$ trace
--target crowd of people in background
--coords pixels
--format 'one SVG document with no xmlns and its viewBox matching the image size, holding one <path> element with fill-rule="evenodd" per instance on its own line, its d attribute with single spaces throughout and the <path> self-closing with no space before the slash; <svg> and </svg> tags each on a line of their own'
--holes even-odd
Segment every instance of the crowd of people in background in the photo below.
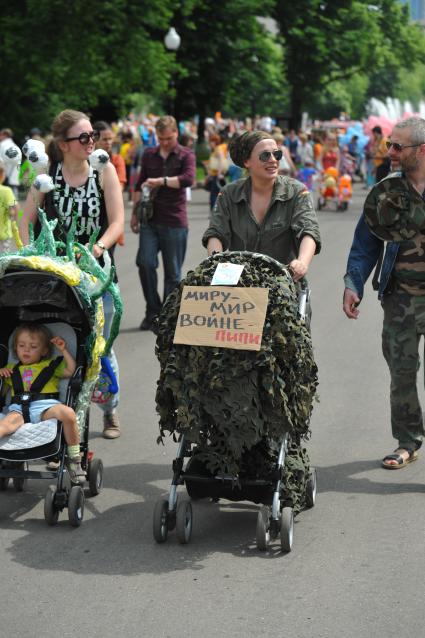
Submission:
<svg viewBox="0 0 425 638">
<path fill-rule="evenodd" d="M 220 188 L 226 183 L 235 181 L 243 176 L 243 171 L 234 165 L 228 153 L 228 144 L 234 136 L 250 130 L 262 130 L 271 134 L 283 152 L 280 164 L 280 173 L 300 179 L 311 191 L 326 169 L 335 168 L 340 173 L 365 182 L 366 187 L 370 187 L 388 172 L 386 140 L 379 126 L 374 127 L 367 143 L 360 146 L 358 135 L 353 135 L 347 143 L 340 143 L 342 129 L 314 127 L 296 130 L 286 130 L 278 126 L 270 116 L 259 116 L 242 120 L 223 118 L 219 112 L 215 116 L 206 118 L 204 124 L 204 145 L 198 145 L 199 122 L 195 119 L 179 122 L 179 144 L 191 148 L 197 152 L 197 184 L 210 192 L 210 207 L 214 206 Z M 145 150 L 157 146 L 158 142 L 155 125 L 160 116 L 149 114 L 142 118 L 131 115 L 127 118 L 109 123 L 101 121 L 95 123 L 101 133 L 101 140 L 97 146 L 106 150 L 111 155 L 111 160 L 118 172 L 121 185 L 129 201 L 133 199 L 134 187 L 140 174 L 141 158 Z M 6 168 L 4 184 L 10 187 L 17 197 L 19 186 L 18 168 Z M 0 132 L 0 152 L 14 143 L 12 130 L 4 127 Z M 49 133 L 42 137 L 40 129 L 33 127 L 26 138 L 49 140 Z"/>
</svg>

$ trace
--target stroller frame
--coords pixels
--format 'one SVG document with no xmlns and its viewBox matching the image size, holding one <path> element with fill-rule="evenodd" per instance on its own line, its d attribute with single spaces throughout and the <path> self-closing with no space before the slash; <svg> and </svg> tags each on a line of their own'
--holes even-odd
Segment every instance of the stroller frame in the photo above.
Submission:
<svg viewBox="0 0 425 638">
<path fill-rule="evenodd" d="M 245 479 L 232 476 L 207 476 L 191 472 L 189 462 L 184 470 L 184 458 L 195 459 L 192 445 L 183 433 L 179 438 L 176 457 L 172 463 L 173 475 L 167 499 L 163 497 L 156 502 L 153 517 L 153 535 L 156 542 L 163 543 L 167 540 L 169 531 L 176 530 L 177 541 L 182 544 L 188 544 L 191 538 L 193 526 L 193 513 L 191 501 L 187 499 L 179 499 L 178 485 L 186 485 L 187 492 L 192 499 L 208 497 L 217 502 L 221 498 L 237 501 L 247 500 L 263 504 L 257 515 L 256 540 L 258 549 L 265 552 L 273 541 L 280 535 L 281 550 L 287 552 L 291 551 L 293 542 L 294 513 L 292 508 L 282 503 L 281 495 L 283 482 L 283 473 L 286 457 L 290 443 L 290 436 L 287 432 L 280 444 L 276 465 L 269 479 Z M 299 295 L 298 313 L 303 322 L 309 323 L 309 305 L 311 293 L 307 286 L 302 286 Z M 307 481 L 305 498 L 307 507 L 315 506 L 317 488 L 316 469 L 311 468 Z M 196 486 L 204 486 L 209 493 L 197 493 Z"/>
</svg>

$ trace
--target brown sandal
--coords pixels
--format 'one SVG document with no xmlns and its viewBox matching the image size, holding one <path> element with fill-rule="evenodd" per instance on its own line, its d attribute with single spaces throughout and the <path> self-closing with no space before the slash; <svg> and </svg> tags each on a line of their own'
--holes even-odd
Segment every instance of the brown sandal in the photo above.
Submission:
<svg viewBox="0 0 425 638">
<path fill-rule="evenodd" d="M 382 467 L 386 469 L 396 470 L 404 467 L 413 461 L 417 460 L 418 456 L 417 452 L 413 450 L 407 450 L 403 448 L 399 448 L 393 452 L 395 453 L 386 456 L 382 461 Z M 398 452 L 408 452 L 409 456 L 405 458 Z M 386 462 L 388 461 L 396 461 L 396 464 Z"/>
</svg>

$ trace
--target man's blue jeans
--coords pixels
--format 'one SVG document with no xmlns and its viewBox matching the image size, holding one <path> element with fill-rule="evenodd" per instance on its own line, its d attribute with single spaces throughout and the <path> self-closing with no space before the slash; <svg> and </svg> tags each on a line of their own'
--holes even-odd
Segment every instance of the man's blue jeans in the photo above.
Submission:
<svg viewBox="0 0 425 638">
<path fill-rule="evenodd" d="M 158 253 L 161 251 L 164 270 L 164 300 L 168 295 L 181 280 L 181 271 L 186 252 L 188 229 L 181 227 L 172 227 L 150 223 L 148 224 L 141 224 L 139 236 L 139 249 L 137 254 L 136 263 L 139 269 L 139 275 L 146 303 L 146 319 L 151 320 L 159 314 L 162 304 L 157 288 Z"/>
</svg>

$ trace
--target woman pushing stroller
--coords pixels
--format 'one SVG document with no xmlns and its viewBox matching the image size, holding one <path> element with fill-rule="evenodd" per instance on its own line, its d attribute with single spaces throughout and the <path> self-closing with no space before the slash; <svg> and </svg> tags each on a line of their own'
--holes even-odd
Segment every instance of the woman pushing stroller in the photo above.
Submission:
<svg viewBox="0 0 425 638">
<path fill-rule="evenodd" d="M 278 148 L 275 140 L 264 131 L 251 131 L 233 139 L 229 147 L 230 157 L 237 166 L 248 169 L 249 176 L 227 185 L 221 191 L 211 215 L 209 228 L 205 232 L 202 240 L 210 255 L 224 250 L 257 252 L 267 255 L 288 266 L 294 280 L 298 281 L 305 276 L 314 255 L 320 251 L 320 232 L 310 193 L 303 184 L 292 178 L 278 174 L 282 151 Z"/>
<path fill-rule="evenodd" d="M 67 447 L 67 466 L 72 482 L 84 482 L 85 474 L 81 466 L 80 449 L 80 438 L 74 409 L 59 402 L 59 381 L 63 378 L 71 378 L 76 368 L 75 360 L 67 349 L 65 340 L 57 336 L 53 336 L 46 326 L 39 324 L 21 324 L 15 331 L 13 338 L 13 351 L 19 363 L 10 362 L 0 370 L 0 377 L 5 378 L 5 387 L 11 389 L 12 396 L 7 415 L 0 422 L 0 439 L 15 432 L 26 422 L 37 423 L 49 419 L 61 420 Z M 52 358 L 52 344 L 61 352 L 62 357 Z"/>
<path fill-rule="evenodd" d="M 224 498 L 236 501 L 246 500 L 264 504 L 257 516 L 257 546 L 263 551 L 279 533 L 283 551 L 291 551 L 294 513 L 315 503 L 315 472 L 310 469 L 308 457 L 300 444 L 307 435 L 317 379 L 317 369 L 312 356 L 311 340 L 304 311 L 296 299 L 296 283 L 304 277 L 315 253 L 320 250 L 320 234 L 311 196 L 307 188 L 295 179 L 278 174 L 282 152 L 269 134 L 254 130 L 232 140 L 229 150 L 231 159 L 237 166 L 248 169 L 249 176 L 227 185 L 220 192 L 203 239 L 210 257 L 186 277 L 182 285 L 169 295 L 159 318 L 157 353 L 162 368 L 156 397 L 162 435 L 167 432 L 180 434 L 177 456 L 173 463 L 173 477 L 168 498 L 157 501 L 153 519 L 154 539 L 160 543 L 165 541 L 169 530 L 176 529 L 178 542 L 189 543 L 192 527 L 192 507 L 190 501 L 178 499 L 177 488 L 184 483 L 191 498 Z M 266 288 L 268 298 L 258 355 L 230 344 L 199 348 L 200 340 L 186 341 L 186 347 L 177 342 L 174 330 L 186 290 L 191 291 L 197 286 L 209 286 L 220 263 L 232 263 L 243 267 L 236 289 L 243 291 Z"/>
</svg>

